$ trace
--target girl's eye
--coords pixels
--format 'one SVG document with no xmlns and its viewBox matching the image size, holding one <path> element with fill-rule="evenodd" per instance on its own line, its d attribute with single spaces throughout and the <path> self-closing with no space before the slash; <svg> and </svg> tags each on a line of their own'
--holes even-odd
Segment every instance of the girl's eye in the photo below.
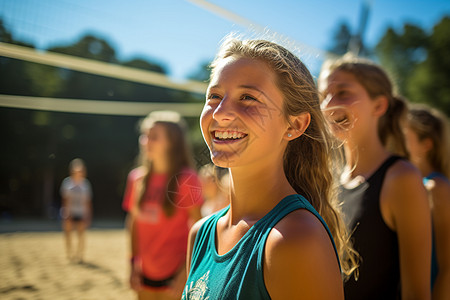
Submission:
<svg viewBox="0 0 450 300">
<path fill-rule="evenodd" d="M 340 92 L 339 90 L 336 94 L 341 97 L 344 97 L 348 95 L 349 93 L 348 91 L 342 90 Z"/>
<path fill-rule="evenodd" d="M 210 94 L 209 96 L 208 94 L 208 99 L 211 100 L 220 100 L 220 96 L 216 94 Z"/>
<path fill-rule="evenodd" d="M 241 97 L 241 101 L 242 100 L 257 101 L 257 99 L 249 95 L 244 95 Z"/>
</svg>

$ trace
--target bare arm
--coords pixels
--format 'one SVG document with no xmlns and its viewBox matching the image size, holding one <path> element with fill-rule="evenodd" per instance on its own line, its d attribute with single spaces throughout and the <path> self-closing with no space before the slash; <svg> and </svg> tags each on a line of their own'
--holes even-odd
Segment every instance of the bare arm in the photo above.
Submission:
<svg viewBox="0 0 450 300">
<path fill-rule="evenodd" d="M 264 264 L 264 280 L 268 291 L 272 299 L 305 299 L 309 300 L 318 299 L 344 299 L 343 285 L 336 255 L 329 237 L 323 226 L 317 218 L 305 210 L 298 210 L 288 215 L 276 225 L 269 235 L 266 245 Z"/>
<path fill-rule="evenodd" d="M 136 221 L 136 217 L 134 213 L 128 213 L 126 219 L 127 226 L 129 233 L 130 249 L 131 253 L 131 257 L 136 257 L 138 254 L 137 233 Z"/>
<path fill-rule="evenodd" d="M 63 210 L 66 210 L 68 205 L 68 201 L 69 201 L 67 197 L 64 196 L 63 195 L 62 200 L 61 206 Z"/>
<path fill-rule="evenodd" d="M 141 268 L 138 253 L 136 218 L 135 214 L 131 213 L 128 213 L 127 218 L 127 226 L 129 230 L 130 244 L 131 251 L 130 272 L 130 285 L 132 289 L 136 290 L 140 290 L 142 285 Z"/>
<path fill-rule="evenodd" d="M 431 261 L 431 215 L 426 192 L 423 186 L 420 173 L 409 162 L 401 161 L 397 163 L 388 171 L 382 191 L 381 196 L 381 206 L 388 207 L 389 213 L 384 215 L 390 215 L 390 227 L 397 232 L 399 247 L 400 272 L 402 299 L 431 299 L 430 279 Z"/>
<path fill-rule="evenodd" d="M 447 181 L 437 177 L 434 181 L 434 186 L 431 187 L 430 192 L 431 200 L 433 204 L 432 212 L 433 222 L 433 226 L 435 237 L 435 247 L 439 269 L 433 289 L 433 300 L 439 300 L 450 299 L 450 185 Z"/>
<path fill-rule="evenodd" d="M 68 208 L 70 204 L 70 199 L 66 196 L 62 196 L 62 200 L 60 214 L 62 219 L 64 220 L 68 220 L 70 216 L 69 214 L 69 210 Z"/>
</svg>

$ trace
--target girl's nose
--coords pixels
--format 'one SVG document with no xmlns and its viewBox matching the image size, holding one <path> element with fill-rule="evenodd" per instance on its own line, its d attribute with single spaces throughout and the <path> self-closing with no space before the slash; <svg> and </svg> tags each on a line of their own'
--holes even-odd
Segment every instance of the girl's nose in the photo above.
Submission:
<svg viewBox="0 0 450 300">
<path fill-rule="evenodd" d="M 231 122 L 236 119 L 236 114 L 234 106 L 230 98 L 226 96 L 225 96 L 217 106 L 214 110 L 213 115 L 213 119 L 220 123 L 223 122 Z"/>
</svg>

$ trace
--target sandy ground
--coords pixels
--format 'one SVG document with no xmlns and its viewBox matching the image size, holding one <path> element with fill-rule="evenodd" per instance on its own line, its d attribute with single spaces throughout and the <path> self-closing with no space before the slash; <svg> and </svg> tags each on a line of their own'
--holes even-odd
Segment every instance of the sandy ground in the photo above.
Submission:
<svg viewBox="0 0 450 300">
<path fill-rule="evenodd" d="M 0 299 L 4 300 L 35 299 L 60 299 L 64 300 L 69 299 L 85 300 L 94 299 L 135 299 L 134 293 L 128 288 L 128 264 L 127 257 L 128 251 L 127 236 L 123 229 L 92 229 L 86 232 L 86 247 L 84 263 L 71 263 L 66 259 L 63 236 L 62 232 L 36 232 L 4 233 L 0 234 Z"/>
</svg>

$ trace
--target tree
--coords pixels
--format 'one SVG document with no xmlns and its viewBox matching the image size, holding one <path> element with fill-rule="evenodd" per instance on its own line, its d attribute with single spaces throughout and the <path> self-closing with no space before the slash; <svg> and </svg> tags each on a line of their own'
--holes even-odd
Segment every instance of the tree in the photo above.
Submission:
<svg viewBox="0 0 450 300">
<path fill-rule="evenodd" d="M 429 42 L 427 34 L 420 28 L 411 24 L 404 24 L 402 32 L 398 33 L 393 28 L 388 28 L 385 34 L 376 46 L 376 51 L 381 63 L 388 71 L 396 83 L 400 93 L 408 97 L 407 87 L 410 76 L 418 64 L 426 58 L 426 50 Z"/>
<path fill-rule="evenodd" d="M 332 52 L 339 55 L 343 55 L 347 53 L 349 44 L 352 37 L 351 31 L 350 27 L 346 21 L 340 21 L 342 22 L 338 25 L 338 29 L 334 32 L 331 46 L 328 49 L 328 51 Z"/>
<path fill-rule="evenodd" d="M 411 101 L 426 103 L 439 109 L 450 116 L 450 29 L 450 17 L 444 17 L 433 29 L 431 34 L 427 34 L 422 28 L 411 24 L 404 24 L 402 32 L 396 32 L 393 28 L 389 28 L 376 47 L 377 53 L 381 63 L 389 72 L 394 78 L 398 86 L 399 92 Z"/>
<path fill-rule="evenodd" d="M 58 189 L 62 179 L 68 175 L 67 165 L 72 158 L 81 157 L 87 162 L 89 180 L 93 183 L 95 216 L 110 217 L 122 216 L 120 204 L 128 171 L 132 168 L 139 148 L 137 124 L 140 117 L 134 116 L 117 116 L 54 112 L 0 107 L 0 127 L 6 129 L 0 131 L 0 139 L 4 146 L 0 148 L 0 197 L 0 217 L 5 210 L 15 215 L 47 216 L 49 207 L 58 205 L 59 193 Z M 0 57 L 0 94 L 5 94 L 103 100 L 138 101 L 150 102 L 155 101 L 180 102 L 199 101 L 199 96 L 170 90 L 166 88 L 147 85 L 13 59 Z M 107 41 L 97 37 L 88 35 L 70 45 L 62 45 L 47 50 L 161 73 L 167 72 L 163 65 L 140 58 L 134 58 L 128 61 L 122 62 L 117 59 L 115 50 Z M 23 45 L 20 41 L 16 41 L 0 20 L 0 41 Z M 197 118 L 190 118 L 189 122 L 191 131 L 199 132 Z"/>
<path fill-rule="evenodd" d="M 197 69 L 188 76 L 189 79 L 194 80 L 206 82 L 208 82 L 210 78 L 210 75 L 211 71 L 210 66 L 211 62 L 210 61 L 206 61 L 202 63 L 201 63 Z"/>
<path fill-rule="evenodd" d="M 450 116 L 450 17 L 445 17 L 434 28 L 429 40 L 428 50 L 428 54 L 425 60 L 418 64 L 411 76 L 407 88 L 408 95 L 412 101 L 428 103 L 443 111 L 448 116 Z"/>
</svg>

